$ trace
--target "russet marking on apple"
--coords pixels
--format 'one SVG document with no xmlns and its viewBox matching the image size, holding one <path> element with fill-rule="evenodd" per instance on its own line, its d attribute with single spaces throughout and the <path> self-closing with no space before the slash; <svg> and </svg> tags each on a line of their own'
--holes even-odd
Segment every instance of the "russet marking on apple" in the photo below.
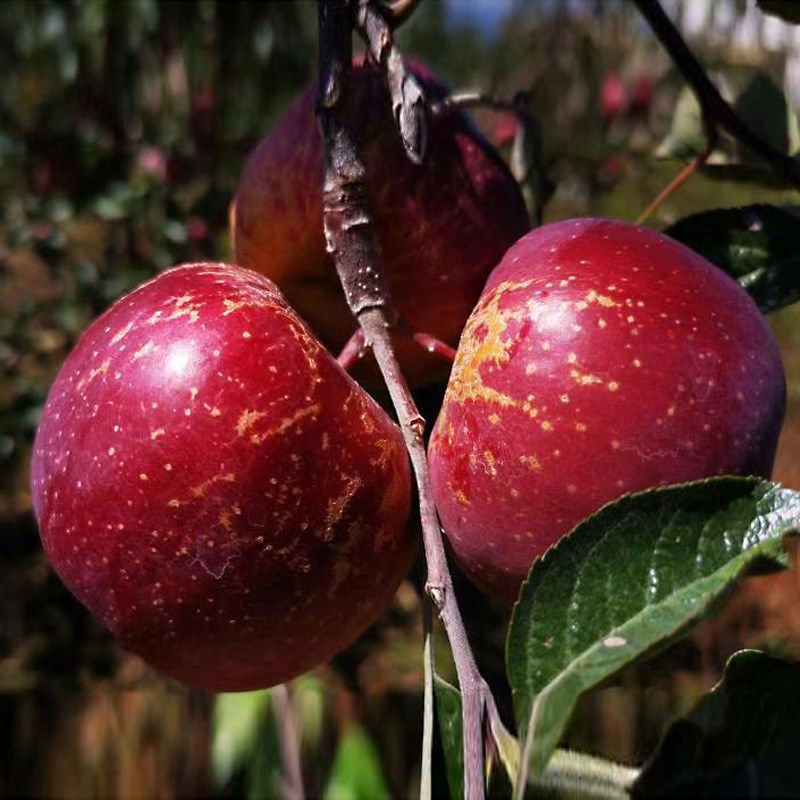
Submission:
<svg viewBox="0 0 800 800">
<path fill-rule="evenodd" d="M 460 562 L 478 585 L 503 604 L 510 604 L 533 559 L 584 517 L 621 493 L 728 472 L 769 475 L 784 405 L 784 379 L 777 348 L 753 302 L 736 283 L 688 249 L 657 233 L 610 221 L 582 220 L 550 224 L 529 234 L 512 247 L 487 282 L 484 293 L 465 327 L 441 413 L 434 429 L 429 452 L 433 488 L 442 521 Z"/>
<path fill-rule="evenodd" d="M 198 687 L 234 690 L 274 684 L 325 660 L 354 639 L 382 611 L 409 565 L 415 542 L 405 528 L 410 489 L 407 457 L 399 431 L 314 339 L 267 280 L 244 270 L 220 265 L 192 265 L 167 271 L 117 304 L 84 335 L 53 386 L 36 440 L 32 488 L 45 547 L 68 586 L 130 647 L 163 671 Z"/>
</svg>

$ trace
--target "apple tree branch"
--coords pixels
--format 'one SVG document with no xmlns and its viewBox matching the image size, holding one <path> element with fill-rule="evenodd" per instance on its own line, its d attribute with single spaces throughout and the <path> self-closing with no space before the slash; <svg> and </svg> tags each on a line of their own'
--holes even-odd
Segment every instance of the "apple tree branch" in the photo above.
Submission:
<svg viewBox="0 0 800 800">
<path fill-rule="evenodd" d="M 317 113 L 324 147 L 323 210 L 327 249 L 333 258 L 350 307 L 360 323 L 366 344 L 371 346 L 391 396 L 406 443 L 418 487 L 424 547 L 428 571 L 425 589 L 442 619 L 451 646 L 463 700 L 463 721 L 465 765 L 465 795 L 472 800 L 485 797 L 483 732 L 485 716 L 492 723 L 499 720 L 493 696 L 476 665 L 456 599 L 444 549 L 441 530 L 432 495 L 423 436 L 425 423 L 416 407 L 397 360 L 390 335 L 396 319 L 377 255 L 377 245 L 366 194 L 366 173 L 348 111 L 347 87 L 351 69 L 353 8 L 349 0 L 319 0 L 320 76 Z M 359 1 L 358 16 L 363 17 L 365 4 Z"/>
</svg>

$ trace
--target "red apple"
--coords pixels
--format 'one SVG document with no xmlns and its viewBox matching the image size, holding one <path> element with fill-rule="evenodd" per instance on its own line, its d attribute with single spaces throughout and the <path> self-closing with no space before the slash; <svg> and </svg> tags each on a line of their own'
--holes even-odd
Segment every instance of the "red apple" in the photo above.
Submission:
<svg viewBox="0 0 800 800">
<path fill-rule="evenodd" d="M 626 87 L 618 73 L 607 73 L 602 83 L 600 94 L 600 110 L 603 119 L 607 124 L 622 114 L 627 106 L 628 100 Z"/>
<path fill-rule="evenodd" d="M 505 165 L 463 114 L 455 113 L 430 119 L 427 157 L 423 165 L 413 165 L 402 150 L 380 71 L 369 64 L 355 65 L 351 85 L 354 126 L 367 168 L 369 196 L 387 279 L 395 306 L 412 327 L 454 346 L 490 271 L 508 247 L 529 228 L 525 204 L 517 184 Z M 314 111 L 316 86 L 311 85 L 296 99 L 270 134 L 256 148 L 245 167 L 231 210 L 231 234 L 236 262 L 270 276 L 327 347 L 337 354 L 356 329 L 356 322 L 346 304 L 331 257 L 326 254 L 322 223 L 322 146 Z M 408 340 L 397 340 L 398 354 L 408 380 L 417 385 L 446 375 L 450 366 Z M 445 88 L 425 69 L 416 65 L 413 70 L 431 100 L 445 96 Z"/>
<path fill-rule="evenodd" d="M 753 301 L 736 282 L 688 248 L 655 231 L 616 221 L 578 219 L 547 225 L 520 239 L 494 270 L 462 336 L 445 400 L 430 441 L 431 480 L 440 516 L 458 560 L 477 585 L 501 604 L 512 604 L 533 560 L 597 508 L 625 493 L 725 473 L 769 476 L 785 406 L 785 379 L 777 346 Z"/>
<path fill-rule="evenodd" d="M 638 74 L 634 82 L 631 92 L 628 110 L 629 115 L 635 117 L 646 117 L 650 111 L 654 90 L 653 79 L 647 74 Z"/>
<path fill-rule="evenodd" d="M 268 279 L 246 270 L 221 264 L 194 264 L 170 269 L 119 301 L 88 329 L 57 375 L 44 410 L 35 444 L 32 467 L 33 501 L 45 550 L 68 588 L 128 647 L 160 670 L 192 686 L 218 691 L 243 690 L 280 683 L 326 660 L 351 642 L 384 611 L 409 565 L 415 544 L 406 527 L 410 494 L 408 461 L 399 430 L 312 336 Z"/>
</svg>

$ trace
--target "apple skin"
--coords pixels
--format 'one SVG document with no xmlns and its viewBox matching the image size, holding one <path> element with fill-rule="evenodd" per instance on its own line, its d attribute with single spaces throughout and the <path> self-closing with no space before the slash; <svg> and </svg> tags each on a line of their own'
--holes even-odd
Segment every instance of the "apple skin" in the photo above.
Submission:
<svg viewBox="0 0 800 800">
<path fill-rule="evenodd" d="M 268 280 L 250 271 L 221 264 L 193 264 L 170 269 L 117 302 L 87 330 L 55 379 L 38 429 L 32 463 L 33 502 L 45 551 L 66 585 L 126 646 L 163 672 L 191 686 L 216 691 L 246 690 L 281 683 L 328 659 L 358 637 L 385 610 L 411 562 L 416 544 L 406 525 L 410 500 L 410 473 L 400 430 L 318 343 Z"/>
<path fill-rule="evenodd" d="M 505 251 L 530 228 L 524 198 L 505 164 L 464 115 L 455 113 L 429 119 L 428 153 L 423 165 L 413 165 L 402 150 L 380 71 L 368 63 L 354 65 L 350 94 L 354 124 L 368 176 L 368 194 L 385 273 L 394 305 L 413 329 L 432 335 L 454 347 L 488 275 Z M 290 303 L 331 351 L 337 354 L 356 330 L 356 322 L 347 305 L 331 258 L 326 254 L 322 218 L 322 143 L 315 119 L 316 83 L 303 91 L 247 160 L 229 215 L 235 262 L 264 274 L 276 282 Z M 419 385 L 446 377 L 450 365 L 408 340 L 396 336 L 396 350 L 408 382 Z M 411 66 L 430 100 L 443 98 L 447 90 L 422 65 Z M 375 380 L 375 367 L 358 372 L 361 379 Z"/>
<path fill-rule="evenodd" d="M 622 222 L 579 218 L 547 225 L 520 239 L 493 272 L 463 334 L 441 412 L 431 436 L 429 451 L 432 486 L 440 516 L 458 561 L 475 584 L 500 605 L 511 606 L 533 560 L 602 505 L 626 493 L 721 474 L 750 474 L 769 477 L 785 407 L 785 378 L 777 346 L 754 303 L 737 283 L 691 250 L 657 232 Z"/>
</svg>

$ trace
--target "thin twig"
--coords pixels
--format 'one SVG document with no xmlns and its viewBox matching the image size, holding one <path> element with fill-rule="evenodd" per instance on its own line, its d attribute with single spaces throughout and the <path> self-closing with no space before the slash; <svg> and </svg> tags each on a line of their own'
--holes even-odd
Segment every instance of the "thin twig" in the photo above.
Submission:
<svg viewBox="0 0 800 800">
<path fill-rule="evenodd" d="M 349 372 L 354 366 L 363 356 L 366 351 L 363 332 L 359 327 L 349 339 L 337 357 L 337 361 L 344 370 Z"/>
<path fill-rule="evenodd" d="M 800 186 L 800 161 L 781 152 L 754 132 L 723 97 L 711 81 L 702 66 L 657 0 L 633 0 L 677 68 L 696 95 L 704 117 L 707 121 L 723 129 L 770 164 L 778 174 Z"/>
<path fill-rule="evenodd" d="M 716 146 L 716 134 L 708 139 L 703 151 L 696 156 L 693 160 L 683 167 L 680 171 L 640 214 L 635 220 L 635 224 L 641 225 L 676 191 L 700 168 L 704 165 Z"/>
<path fill-rule="evenodd" d="M 471 800 L 481 800 L 485 797 L 483 739 L 484 711 L 494 716 L 498 713 L 488 687 L 478 671 L 454 593 L 436 510 L 433 502 L 423 436 L 425 424 L 414 403 L 393 349 L 391 332 L 396 320 L 380 268 L 373 224 L 369 213 L 365 187 L 366 174 L 347 115 L 347 86 L 352 58 L 348 0 L 320 0 L 320 87 L 318 99 L 318 116 L 324 147 L 323 216 L 327 248 L 334 260 L 349 306 L 358 319 L 367 343 L 372 349 L 391 396 L 410 457 L 418 488 L 423 539 L 428 570 L 426 590 L 442 619 L 450 642 L 462 696 L 465 775 L 465 796 Z"/>
<path fill-rule="evenodd" d="M 504 96 L 488 93 L 472 91 L 451 94 L 432 106 L 432 112 L 437 115 L 449 111 L 472 108 L 487 108 L 497 111 L 509 111 L 516 114 L 519 104 L 528 100 L 528 93 L 520 92 L 511 98 Z"/>
<path fill-rule="evenodd" d="M 452 365 L 455 359 L 456 351 L 452 347 L 431 334 L 417 331 L 406 321 L 398 315 L 397 321 L 393 327 L 392 335 L 399 336 L 414 341 L 427 352 L 435 355 Z M 365 342 L 363 330 L 359 327 L 347 341 L 337 357 L 337 361 L 341 367 L 347 371 L 352 370 L 355 365 L 366 353 L 368 349 Z"/>
<path fill-rule="evenodd" d="M 286 800 L 303 800 L 305 796 L 297 731 L 289 693 L 286 684 L 280 684 L 272 689 L 270 693 L 275 717 L 275 724 L 280 750 L 282 770 L 282 797 Z"/>
<path fill-rule="evenodd" d="M 367 309 L 358 316 L 385 380 L 400 422 L 413 467 L 418 488 L 424 547 L 428 571 L 425 588 L 442 620 L 450 643 L 462 697 L 465 768 L 465 797 L 470 798 L 484 798 L 484 783 L 483 724 L 484 711 L 493 705 L 490 691 L 477 668 L 454 592 L 432 494 L 423 437 L 425 423 L 417 410 L 404 379 L 392 347 L 382 309 Z"/>
<path fill-rule="evenodd" d="M 432 113 L 439 115 L 463 109 L 476 108 L 484 108 L 500 112 L 509 112 L 515 115 L 517 122 L 517 130 L 514 141 L 510 166 L 513 176 L 526 192 L 526 199 L 532 207 L 532 223 L 537 226 L 542 224 L 545 205 L 553 194 L 554 186 L 547 176 L 542 139 L 541 128 L 538 121 L 529 111 L 530 92 L 521 91 L 510 97 L 487 93 L 471 91 L 452 94 L 432 106 Z"/>
</svg>

